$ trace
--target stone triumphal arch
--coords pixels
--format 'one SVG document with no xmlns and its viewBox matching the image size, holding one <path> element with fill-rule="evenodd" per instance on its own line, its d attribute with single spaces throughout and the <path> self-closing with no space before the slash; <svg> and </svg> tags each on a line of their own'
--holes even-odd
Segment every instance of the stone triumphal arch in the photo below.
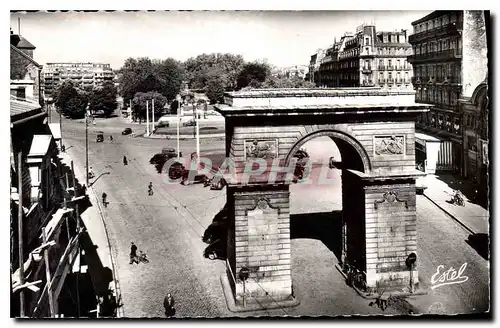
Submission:
<svg viewBox="0 0 500 328">
<path fill-rule="evenodd" d="M 415 169 L 415 134 L 414 122 L 417 116 L 428 110 L 428 106 L 414 103 L 414 93 L 368 89 L 283 89 L 255 90 L 225 93 L 225 104 L 216 105 L 216 109 L 226 118 L 226 156 L 235 161 L 237 174 L 243 174 L 245 163 L 257 157 L 270 161 L 281 158 L 283 166 L 289 163 L 295 152 L 307 141 L 318 136 L 329 136 L 335 141 L 341 153 L 342 162 L 337 165 L 342 171 L 343 230 L 342 235 L 342 263 L 355 263 L 364 274 L 368 288 L 396 288 L 410 284 L 410 272 L 405 262 L 409 254 L 416 253 L 416 196 L 415 179 L 423 174 Z M 247 181 L 240 179 L 228 183 L 227 200 L 229 225 L 227 251 L 227 264 L 228 280 L 237 303 L 243 300 L 243 290 L 254 299 L 266 300 L 270 296 L 277 301 L 290 299 L 292 295 L 289 196 L 289 181 L 279 178 L 271 182 L 262 174 Z M 412 283 L 418 285 L 418 272 L 415 265 L 412 274 Z M 278 170 L 270 165 L 269 170 Z"/>
</svg>

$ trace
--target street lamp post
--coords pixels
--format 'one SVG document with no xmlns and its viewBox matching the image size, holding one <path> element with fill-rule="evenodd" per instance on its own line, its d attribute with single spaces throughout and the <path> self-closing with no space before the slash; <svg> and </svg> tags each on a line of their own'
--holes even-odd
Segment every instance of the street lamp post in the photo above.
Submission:
<svg viewBox="0 0 500 328">
<path fill-rule="evenodd" d="M 85 147 L 86 153 L 86 185 L 88 188 L 89 184 L 89 167 L 88 148 L 89 148 L 88 143 L 88 127 L 89 109 L 89 104 L 87 107 L 85 122 L 85 135 L 86 149 Z"/>
</svg>

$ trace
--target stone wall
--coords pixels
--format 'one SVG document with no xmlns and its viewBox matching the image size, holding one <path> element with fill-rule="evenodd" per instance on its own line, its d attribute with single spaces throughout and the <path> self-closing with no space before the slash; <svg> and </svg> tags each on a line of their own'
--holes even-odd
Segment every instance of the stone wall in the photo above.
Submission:
<svg viewBox="0 0 500 328">
<path fill-rule="evenodd" d="M 382 287 L 390 285 L 392 287 L 409 285 L 409 270 L 404 262 L 410 253 L 417 253 L 416 208 L 416 191 L 414 182 L 408 181 L 403 181 L 396 184 L 381 184 L 365 186 L 366 248 L 366 259 L 367 285 L 371 287 Z M 414 273 L 414 283 L 418 283 L 418 274 Z"/>
<path fill-rule="evenodd" d="M 235 239 L 234 243 L 235 255 L 233 267 L 236 281 L 236 288 L 235 292 L 237 301 L 241 300 L 243 291 L 243 285 L 237 274 L 245 267 L 249 269 L 249 277 L 245 284 L 247 298 L 267 297 L 266 292 L 277 300 L 289 298 L 291 294 L 291 263 L 290 240 L 289 195 L 288 185 L 272 188 L 247 190 L 243 191 L 233 190 L 235 209 L 234 223 Z"/>
</svg>

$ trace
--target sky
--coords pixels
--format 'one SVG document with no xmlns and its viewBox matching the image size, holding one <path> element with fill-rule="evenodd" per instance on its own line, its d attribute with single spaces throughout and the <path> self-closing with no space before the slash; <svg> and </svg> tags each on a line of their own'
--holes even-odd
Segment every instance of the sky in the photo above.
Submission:
<svg viewBox="0 0 500 328">
<path fill-rule="evenodd" d="M 56 13 L 41 12 L 33 13 L 11 13 L 10 25 L 14 33 L 18 33 L 18 18 L 20 18 L 21 34 L 36 47 L 34 56 L 36 61 L 42 65 L 48 62 L 99 62 L 110 63 L 113 69 L 119 69 L 128 57 L 147 57 L 158 59 L 174 58 L 182 61 L 200 54 L 214 52 L 240 54 L 248 61 L 264 60 L 273 65 L 280 67 L 296 65 L 308 65 L 311 56 L 319 48 L 326 48 L 347 31 L 355 33 L 356 27 L 364 23 L 376 25 L 377 31 L 389 31 L 405 29 L 412 33 L 411 22 L 426 15 L 432 11 L 181 11 L 143 12 L 104 12 L 88 13 L 78 12 Z"/>
</svg>

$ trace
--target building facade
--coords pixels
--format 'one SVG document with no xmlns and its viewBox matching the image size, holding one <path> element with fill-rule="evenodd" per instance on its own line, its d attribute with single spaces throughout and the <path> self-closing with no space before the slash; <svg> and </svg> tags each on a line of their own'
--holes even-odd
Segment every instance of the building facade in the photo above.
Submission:
<svg viewBox="0 0 500 328">
<path fill-rule="evenodd" d="M 14 34 L 11 30 L 10 41 L 10 94 L 20 99 L 37 103 L 43 106 L 43 101 L 41 89 L 41 72 L 42 66 L 35 61 L 33 57 L 36 47 L 33 45 L 26 39 L 20 35 Z"/>
<path fill-rule="evenodd" d="M 318 87 L 376 87 L 412 90 L 411 80 L 412 76 L 412 65 L 407 61 L 407 57 L 411 52 L 411 46 L 407 41 L 407 30 L 388 32 L 377 32 L 374 25 L 363 25 L 358 27 L 356 33 L 346 33 L 327 50 L 325 56 L 322 60 L 319 68 Z"/>
<path fill-rule="evenodd" d="M 53 94 L 58 84 L 67 79 L 71 79 L 77 85 L 84 89 L 90 89 L 96 86 L 100 86 L 106 81 L 114 82 L 114 73 L 109 64 L 99 63 L 47 63 L 43 68 L 42 74 L 43 76 L 43 87 L 45 98 L 50 101 L 53 97 Z"/>
<path fill-rule="evenodd" d="M 408 38 L 413 50 L 413 54 L 407 58 L 412 63 L 414 72 L 413 83 L 416 90 L 415 101 L 419 103 L 425 103 L 435 105 L 429 112 L 419 118 L 416 123 L 416 128 L 418 132 L 434 137 L 441 141 L 436 165 L 436 170 L 460 173 L 465 177 L 469 174 L 466 162 L 469 161 L 466 130 L 471 127 L 470 117 L 468 122 L 458 101 L 464 97 L 470 100 L 475 87 L 485 80 L 488 73 L 486 51 L 487 51 L 484 14 L 480 11 L 436 11 L 412 23 L 413 27 L 413 34 Z"/>
<path fill-rule="evenodd" d="M 307 72 L 306 76 L 306 80 L 307 80 L 314 83 L 318 86 L 319 80 L 319 74 L 318 74 L 321 62 L 325 56 L 326 50 L 324 49 L 318 49 L 315 54 L 312 55 L 310 61 L 308 74 Z"/>
</svg>

